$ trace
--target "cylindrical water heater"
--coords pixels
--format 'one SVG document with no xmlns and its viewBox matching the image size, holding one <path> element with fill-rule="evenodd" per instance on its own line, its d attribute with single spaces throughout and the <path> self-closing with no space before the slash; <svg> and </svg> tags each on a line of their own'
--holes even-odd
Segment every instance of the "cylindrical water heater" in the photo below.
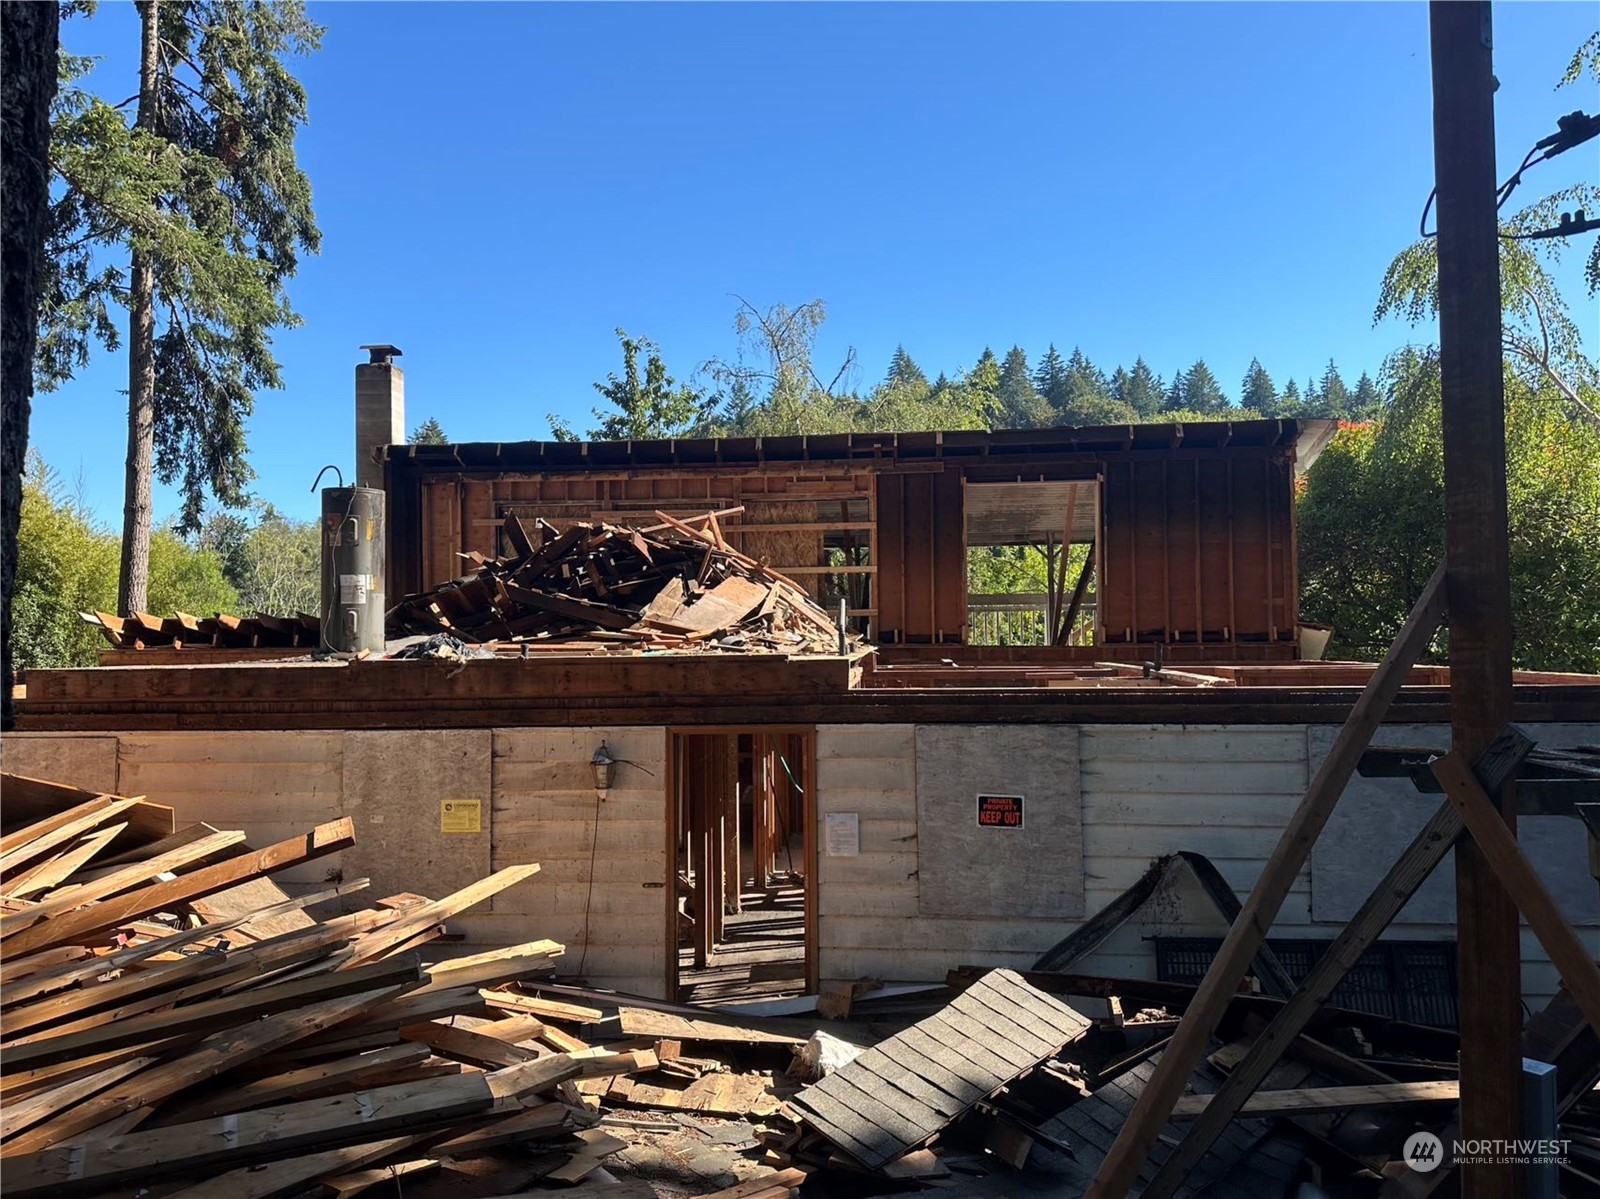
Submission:
<svg viewBox="0 0 1600 1199">
<path fill-rule="evenodd" d="M 322 490 L 321 641 L 322 649 L 351 654 L 365 650 L 380 653 L 385 649 L 384 539 L 385 493 L 378 488 L 339 486 Z"/>
</svg>

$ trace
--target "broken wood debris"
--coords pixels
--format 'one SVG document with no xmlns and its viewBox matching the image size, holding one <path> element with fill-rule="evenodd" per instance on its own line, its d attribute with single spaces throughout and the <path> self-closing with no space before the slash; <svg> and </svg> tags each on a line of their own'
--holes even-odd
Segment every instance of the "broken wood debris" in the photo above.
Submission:
<svg viewBox="0 0 1600 1199">
<path fill-rule="evenodd" d="M 601 523 L 576 524 L 563 531 L 540 519 L 529 532 L 515 515 L 505 517 L 502 528 L 509 555 L 493 559 L 471 556 L 475 569 L 462 577 L 400 600 L 388 615 L 390 637 L 448 635 L 468 644 L 494 644 L 523 652 L 546 645 L 608 649 L 840 654 L 841 634 L 833 619 L 816 604 L 802 586 L 732 548 L 719 535 L 714 512 L 686 521 L 656 512 L 661 523 L 639 529 Z M 858 640 L 847 634 L 843 645 L 853 651 Z"/>
<path fill-rule="evenodd" d="M 623 1078 L 659 1065 L 652 1049 L 557 1051 L 539 1042 L 544 1023 L 525 1014 L 492 1021 L 479 987 L 493 994 L 553 965 L 563 946 L 549 940 L 424 965 L 416 951 L 445 932 L 445 920 L 534 874 L 534 865 L 504 868 L 439 901 L 396 902 L 316 920 L 304 908 L 351 895 L 367 884 L 355 881 L 291 899 L 268 880 L 272 873 L 352 843 L 347 820 L 259 852 L 245 847 L 242 834 L 205 829 L 197 837 L 174 834 L 170 809 L 144 805 L 167 820 L 125 819 L 143 802 L 5 775 L 4 851 L 13 869 L 1 881 L 0 961 L 8 984 L 0 995 L 0 1066 L 6 1088 L 0 1143 L 8 1194 L 94 1194 L 125 1184 L 178 1186 L 184 1194 L 266 1195 L 384 1165 L 423 1161 L 428 1147 L 486 1134 L 515 1120 L 518 1139 L 559 1145 L 596 1119 L 567 1089 L 580 1078 Z M 581 1178 L 617 1145 L 576 1142 L 566 1171 Z M 46 887 L 39 866 L 58 866 Z"/>
</svg>

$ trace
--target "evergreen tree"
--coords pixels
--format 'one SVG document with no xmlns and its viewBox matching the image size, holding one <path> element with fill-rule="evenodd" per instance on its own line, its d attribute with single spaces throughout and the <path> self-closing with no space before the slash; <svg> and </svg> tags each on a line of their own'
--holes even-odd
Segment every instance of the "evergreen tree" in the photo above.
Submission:
<svg viewBox="0 0 1600 1199">
<path fill-rule="evenodd" d="M 998 395 L 1001 375 L 1001 365 L 990 347 L 985 347 L 976 363 L 964 376 L 964 383 L 968 386 L 992 396 Z"/>
<path fill-rule="evenodd" d="M 902 345 L 896 346 L 885 382 L 895 385 L 920 385 L 926 387 L 928 383 L 926 376 Z"/>
<path fill-rule="evenodd" d="M 1323 399 L 1319 394 L 1316 387 L 1315 380 L 1308 377 L 1302 404 L 1303 414 L 1309 417 L 1325 417 L 1329 414 L 1325 411 Z"/>
<path fill-rule="evenodd" d="M 442 427 L 436 418 L 430 417 L 417 426 L 412 432 L 409 440 L 411 444 L 424 445 L 441 445 L 448 444 L 448 439 Z"/>
<path fill-rule="evenodd" d="M 1125 385 L 1113 388 L 1113 398 L 1130 406 L 1141 417 L 1151 417 L 1162 409 L 1164 400 L 1162 381 L 1150 368 L 1142 357 L 1137 358 L 1132 371 L 1127 373 Z"/>
<path fill-rule="evenodd" d="M 1053 414 L 1046 401 L 1036 391 L 1029 371 L 1025 352 L 1015 344 L 1005 357 L 1001 367 L 997 390 L 1000 419 L 1004 428 L 1034 428 L 1047 427 L 1052 423 Z"/>
<path fill-rule="evenodd" d="M 1135 415 L 1131 407 L 1120 404 L 1111 397 L 1109 384 L 1102 372 L 1091 363 L 1079 348 L 1075 348 L 1066 367 L 1066 392 L 1063 405 L 1058 411 L 1058 416 L 1065 425 L 1080 425 L 1121 423 Z M 1127 412 L 1120 411 L 1126 406 Z"/>
<path fill-rule="evenodd" d="M 1271 378 L 1256 358 L 1253 358 L 1241 385 L 1240 407 L 1251 409 L 1267 416 L 1278 415 L 1279 400 L 1276 388 Z"/>
<path fill-rule="evenodd" d="M 1067 405 L 1068 367 L 1052 342 L 1033 374 L 1033 385 L 1037 393 L 1043 397 L 1053 411 L 1060 413 Z"/>
<path fill-rule="evenodd" d="M 1330 358 L 1319 388 L 1322 402 L 1326 410 L 1325 415 L 1337 419 L 1345 419 L 1349 414 L 1351 402 L 1350 394 L 1332 359 Z"/>
<path fill-rule="evenodd" d="M 244 502 L 250 477 L 244 433 L 256 390 L 283 386 L 270 344 L 273 329 L 298 323 L 284 291 L 303 251 L 316 251 L 320 237 L 312 214 L 310 185 L 295 159 L 294 138 L 307 113 L 305 92 L 286 65 L 288 57 L 317 49 L 322 30 L 307 18 L 302 0 L 266 4 L 219 0 L 139 0 L 141 51 L 135 118 L 130 126 L 122 108 L 69 85 L 58 103 L 52 131 L 51 166 L 58 179 L 50 220 L 36 375 L 47 390 L 86 364 L 92 343 L 119 348 L 113 305 L 128 309 L 129 437 L 118 611 L 148 609 L 153 475 L 180 486 L 183 531 L 198 528 L 207 491 L 229 506 Z M 86 74 L 89 62 L 63 58 L 68 81 Z"/>
<path fill-rule="evenodd" d="M 1162 411 L 1175 411 L 1184 409 L 1187 386 L 1186 374 L 1180 369 L 1174 376 L 1163 397 L 1162 404 Z"/>
<path fill-rule="evenodd" d="M 1207 414 L 1216 414 L 1225 411 L 1228 406 L 1228 400 L 1220 385 L 1203 359 L 1199 359 L 1183 377 L 1183 407 L 1191 411 Z"/>
<path fill-rule="evenodd" d="M 1351 397 L 1348 419 L 1360 421 L 1373 420 L 1379 413 L 1383 404 L 1382 394 L 1368 373 L 1364 370 Z"/>
<path fill-rule="evenodd" d="M 1304 401 L 1297 382 L 1292 377 L 1287 382 L 1280 398 L 1279 405 L 1279 415 L 1289 418 L 1294 418 L 1306 415 L 1304 408 Z"/>
</svg>

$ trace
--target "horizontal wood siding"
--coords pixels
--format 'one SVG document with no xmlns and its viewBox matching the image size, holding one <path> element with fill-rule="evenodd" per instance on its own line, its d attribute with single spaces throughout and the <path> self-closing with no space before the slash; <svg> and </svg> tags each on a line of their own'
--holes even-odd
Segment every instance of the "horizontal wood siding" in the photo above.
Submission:
<svg viewBox="0 0 1600 1199">
<path fill-rule="evenodd" d="M 660 995 L 665 968 L 665 735 L 661 728 L 496 729 L 493 741 L 493 867 L 538 861 L 542 869 L 529 884 L 496 898 L 490 915 L 477 914 L 468 926 L 473 935 L 506 943 L 547 936 L 568 946 L 560 969 L 575 972 L 582 958 L 584 975 L 598 985 Z M 618 762 L 613 787 L 598 801 L 589 761 L 603 739 Z"/>
<path fill-rule="evenodd" d="M 1079 726 L 1086 912 L 1096 913 L 1145 872 L 1152 858 L 1182 850 L 1204 852 L 1242 898 L 1251 889 L 1308 783 L 1307 726 L 1085 726 Z M 873 976 L 909 981 L 940 979 L 955 964 L 1025 967 L 1042 951 L 1080 925 L 1081 921 L 1048 919 L 976 920 L 919 916 L 915 827 L 915 725 L 832 726 L 818 728 L 818 812 L 858 812 L 861 821 L 861 856 L 821 859 L 821 973 L 824 980 Z M 1154 977 L 1154 937 L 1221 937 L 1227 930 L 1203 893 L 1184 873 L 1080 965 L 1086 971 Z M 1310 867 L 1296 878 L 1273 931 L 1282 938 L 1331 939 L 1341 926 L 1312 920 Z M 1558 978 L 1535 939 L 1524 929 L 1522 940 L 1524 990 L 1535 1005 L 1552 994 Z M 1389 934 L 1396 939 L 1454 939 L 1454 928 L 1444 923 L 1396 923 Z"/>
</svg>

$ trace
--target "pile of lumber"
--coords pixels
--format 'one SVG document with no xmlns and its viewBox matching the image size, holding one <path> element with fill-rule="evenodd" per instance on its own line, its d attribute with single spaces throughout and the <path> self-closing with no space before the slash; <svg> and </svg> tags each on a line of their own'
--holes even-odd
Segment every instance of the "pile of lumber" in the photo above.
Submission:
<svg viewBox="0 0 1600 1199">
<path fill-rule="evenodd" d="M 317 905 L 346 907 L 363 880 L 289 898 L 267 876 L 351 846 L 353 825 L 343 818 L 263 849 L 246 848 L 243 834 L 197 825 L 180 830 L 165 806 L 5 774 L 0 855 L 0 1149 L 8 1195 L 97 1194 L 129 1182 L 192 1198 L 284 1195 L 375 1167 L 486 1152 L 505 1142 L 549 1141 L 553 1149 L 596 1121 L 596 1110 L 575 1087 L 580 1078 L 614 1078 L 657 1066 L 652 1050 L 588 1046 L 553 1029 L 503 989 L 552 970 L 561 945 L 544 940 L 424 965 L 419 950 L 444 934 L 446 920 L 535 874 L 537 865 L 506 867 L 438 901 L 408 894 L 318 920 L 306 913 Z M 561 1158 L 589 1163 L 576 1178 L 597 1166 L 596 1141 L 579 1141 Z"/>
<path fill-rule="evenodd" d="M 529 533 L 514 514 L 504 518 L 503 535 L 510 554 L 491 560 L 476 553 L 462 555 L 475 565 L 471 573 L 399 602 L 388 615 L 389 636 L 448 634 L 468 643 L 502 643 L 529 649 L 541 644 L 604 643 L 617 648 L 779 652 L 787 654 L 840 653 L 841 635 L 834 620 L 797 584 L 728 545 L 717 521 L 740 510 L 730 509 L 682 521 L 658 511 L 661 523 L 637 529 L 601 523 L 575 524 L 563 531 L 540 519 Z"/>
<path fill-rule="evenodd" d="M 128 650 L 157 648 L 190 649 L 212 648 L 219 649 L 314 648 L 320 644 L 320 619 L 304 612 L 291 616 L 276 616 L 259 612 L 252 617 L 240 617 L 220 613 L 203 619 L 180 611 L 167 618 L 139 612 L 123 617 L 97 611 L 80 613 L 83 620 L 97 627 L 114 648 Z"/>
</svg>

